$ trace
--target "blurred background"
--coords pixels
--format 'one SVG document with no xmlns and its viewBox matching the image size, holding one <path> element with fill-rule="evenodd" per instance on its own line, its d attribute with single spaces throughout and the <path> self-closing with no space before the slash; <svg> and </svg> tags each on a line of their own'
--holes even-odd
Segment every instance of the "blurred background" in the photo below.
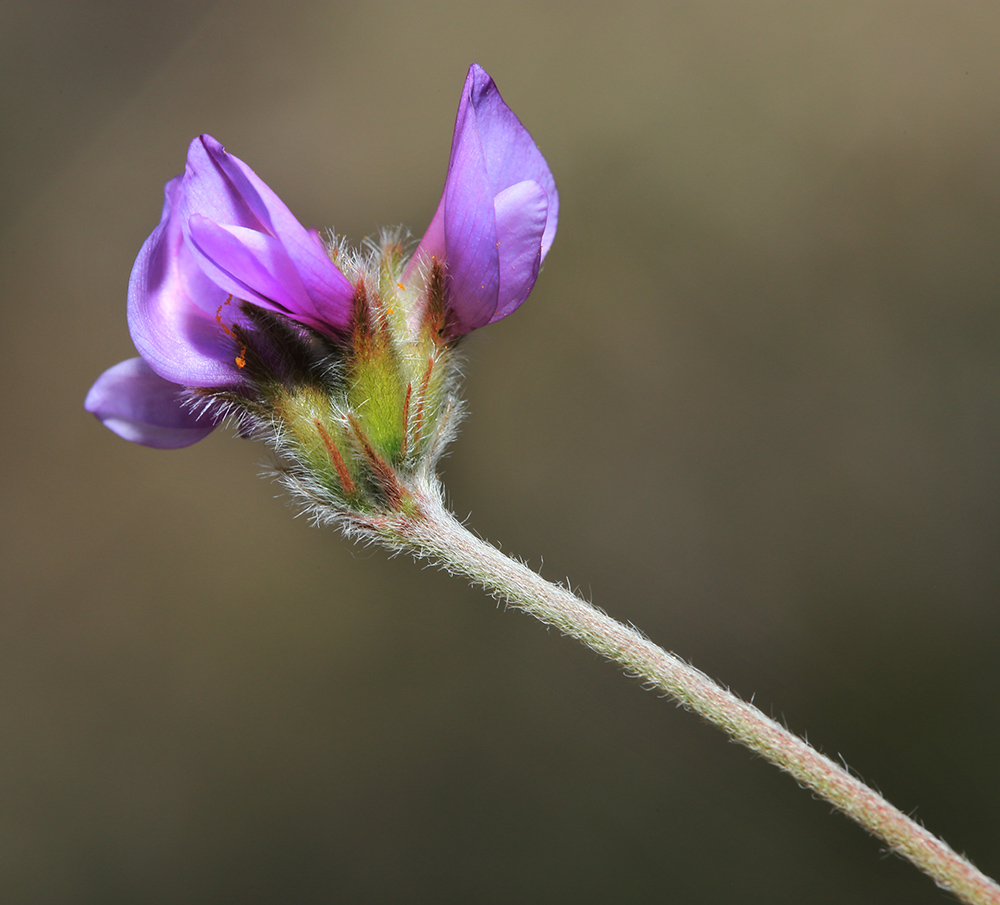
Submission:
<svg viewBox="0 0 1000 905">
<path fill-rule="evenodd" d="M 943 892 L 785 777 L 585 651 L 457 581 L 308 526 L 256 475 L 267 452 L 222 430 L 186 451 L 154 451 L 122 442 L 81 409 L 89 385 L 106 367 L 133 354 L 124 316 L 131 261 L 160 216 L 163 183 L 182 170 L 189 139 L 206 130 L 250 164 L 308 226 L 333 227 L 355 241 L 396 222 L 422 233 L 440 196 L 460 89 L 470 62 L 483 64 L 545 153 L 562 192 L 560 231 L 533 296 L 516 315 L 467 340 L 469 418 L 443 470 L 454 508 L 477 530 L 692 661 L 848 764 L 994 876 L 1000 873 L 1000 471 L 1000 6 L 996 3 L 578 2 L 269 2 L 9 0 L 0 4 L 0 269 L 4 324 L 3 544 L 0 548 L 0 900 L 16 903 L 615 903 L 942 903 Z"/>
</svg>

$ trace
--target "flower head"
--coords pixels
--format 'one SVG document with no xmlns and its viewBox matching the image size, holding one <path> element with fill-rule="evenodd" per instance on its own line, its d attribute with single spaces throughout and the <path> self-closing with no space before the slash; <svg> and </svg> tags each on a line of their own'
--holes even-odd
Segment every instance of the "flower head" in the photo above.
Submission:
<svg viewBox="0 0 1000 905">
<path fill-rule="evenodd" d="M 407 259 L 397 233 L 387 233 L 369 256 L 347 251 L 302 226 L 272 190 L 249 167 L 206 134 L 191 141 L 184 173 L 167 183 L 161 222 L 141 247 L 128 286 L 128 323 L 139 355 L 104 372 L 89 393 L 84 406 L 124 439 L 162 448 L 182 447 L 205 437 L 224 417 L 234 417 L 243 433 L 266 438 L 284 458 L 286 481 L 315 504 L 357 510 L 399 505 L 408 475 L 431 466 L 449 437 L 459 411 L 453 350 L 461 336 L 514 312 L 530 292 L 555 233 L 559 200 L 549 167 L 525 129 L 503 101 L 490 77 L 476 65 L 470 68 L 459 107 L 445 187 L 435 215 L 413 255 Z"/>
<path fill-rule="evenodd" d="M 333 262 L 318 232 L 306 230 L 271 189 L 244 162 L 229 154 L 212 136 L 201 135 L 190 143 L 185 172 L 167 183 L 160 223 L 142 246 L 130 276 L 127 311 L 130 332 L 140 356 L 109 370 L 96 382 L 85 402 L 86 408 L 126 439 L 152 446 L 171 448 L 196 442 L 212 430 L 218 419 L 210 412 L 194 412 L 181 396 L 182 387 L 215 388 L 241 385 L 245 360 L 235 333 L 247 321 L 239 306 L 245 302 L 332 335 L 347 328 L 354 288 Z"/>
</svg>

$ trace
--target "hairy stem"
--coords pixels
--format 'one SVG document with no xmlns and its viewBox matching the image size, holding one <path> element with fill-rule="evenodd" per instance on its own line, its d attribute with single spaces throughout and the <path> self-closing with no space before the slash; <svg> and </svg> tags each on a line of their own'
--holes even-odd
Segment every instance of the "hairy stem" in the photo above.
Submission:
<svg viewBox="0 0 1000 905">
<path fill-rule="evenodd" d="M 471 579 L 497 598 L 580 641 L 652 687 L 659 689 L 788 773 L 929 875 L 937 884 L 970 905 L 1000 905 L 1000 887 L 969 862 L 850 773 L 757 709 L 728 691 L 695 668 L 563 588 L 548 581 L 471 533 L 443 506 L 438 485 L 432 480 L 410 488 L 417 505 L 413 514 L 376 520 L 364 526 L 385 544 L 432 561 L 451 572 Z"/>
</svg>

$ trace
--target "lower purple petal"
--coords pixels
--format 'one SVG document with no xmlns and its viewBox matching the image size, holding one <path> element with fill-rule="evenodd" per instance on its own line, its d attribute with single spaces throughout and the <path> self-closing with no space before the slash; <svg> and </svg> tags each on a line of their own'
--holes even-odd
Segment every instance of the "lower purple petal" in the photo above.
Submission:
<svg viewBox="0 0 1000 905">
<path fill-rule="evenodd" d="M 126 440 L 155 448 L 171 449 L 188 446 L 207 436 L 216 427 L 216 420 L 206 415 L 198 416 L 184 406 L 180 397 L 181 387 L 158 376 L 142 358 L 133 358 L 122 362 L 105 371 L 92 386 L 85 401 L 85 409 L 92 413 L 107 427 Z"/>
</svg>

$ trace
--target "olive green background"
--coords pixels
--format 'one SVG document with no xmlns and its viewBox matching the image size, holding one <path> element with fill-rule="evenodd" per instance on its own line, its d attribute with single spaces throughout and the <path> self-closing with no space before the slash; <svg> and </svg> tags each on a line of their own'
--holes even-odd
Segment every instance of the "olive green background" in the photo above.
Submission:
<svg viewBox="0 0 1000 905">
<path fill-rule="evenodd" d="M 255 169 L 308 225 L 335 228 L 355 240 L 396 222 L 421 232 L 439 199 L 460 88 L 470 62 L 482 63 L 545 152 L 561 191 L 560 231 L 532 297 L 516 315 L 469 338 L 466 388 L 472 414 L 443 469 L 453 506 L 475 529 L 638 626 L 847 763 L 993 874 L 1000 869 L 1000 4 L 989 2 L 431 2 L 35 2 L 0 3 L 0 285 L 3 291 L 3 543 L 0 549 L 0 900 L 13 903 L 803 903 L 942 903 L 944 893 L 778 772 L 588 653 L 457 581 L 308 526 L 256 474 L 267 452 L 222 430 L 186 451 L 153 451 L 122 442 L 81 410 L 87 388 L 103 369 L 133 353 L 125 322 L 125 285 L 134 255 L 159 218 L 163 183 L 182 169 L 188 140 L 207 130 Z"/>
</svg>

